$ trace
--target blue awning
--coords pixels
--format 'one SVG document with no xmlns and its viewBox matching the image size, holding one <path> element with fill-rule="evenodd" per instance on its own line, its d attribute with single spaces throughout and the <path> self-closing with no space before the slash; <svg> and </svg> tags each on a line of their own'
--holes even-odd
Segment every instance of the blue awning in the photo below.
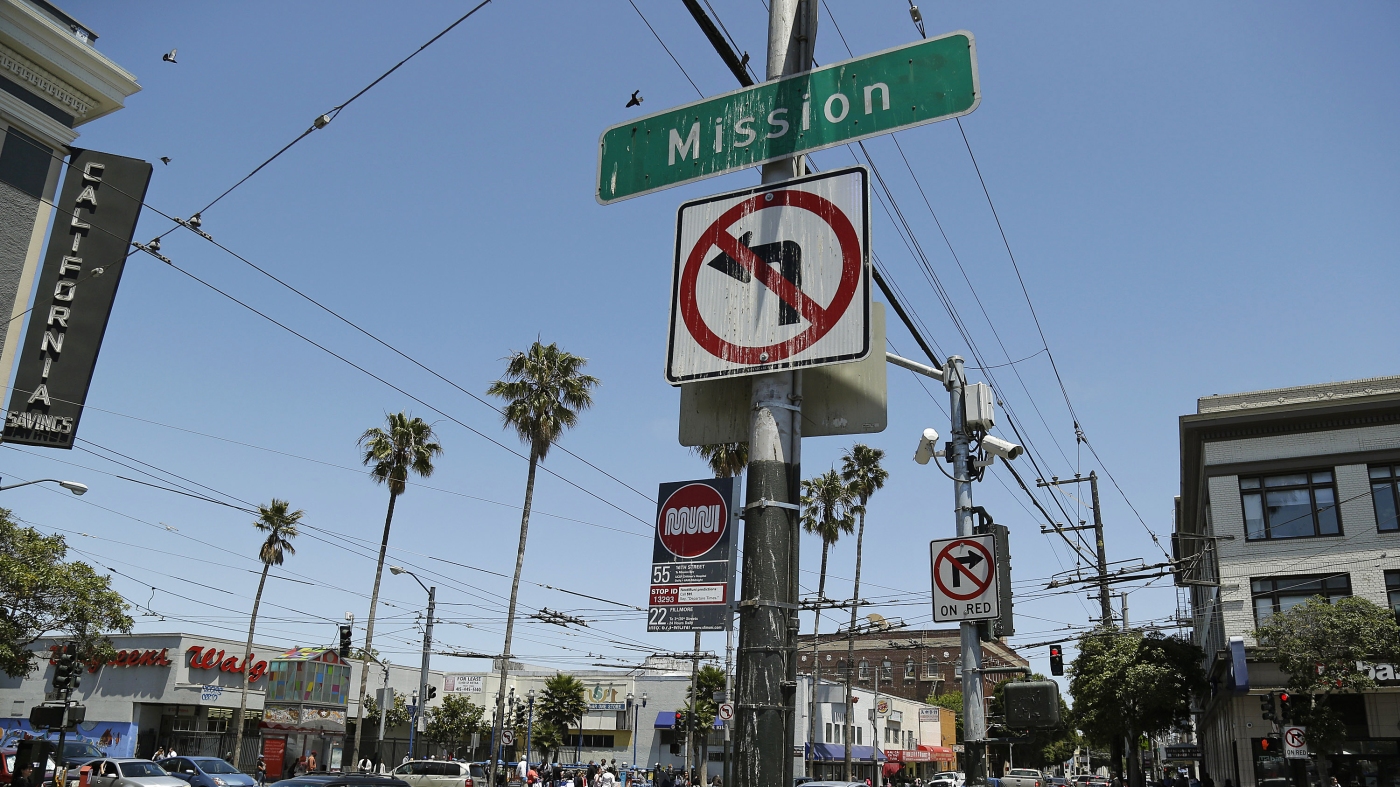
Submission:
<svg viewBox="0 0 1400 787">
<path fill-rule="evenodd" d="M 844 760 L 845 744 L 814 743 L 809 745 L 809 751 L 813 760 L 826 761 Z M 874 747 L 858 745 L 851 745 L 852 761 L 885 761 L 884 753 Z"/>
<path fill-rule="evenodd" d="M 676 712 L 658 712 L 654 725 L 654 729 L 669 729 L 674 727 L 676 722 Z M 718 729 L 723 727 L 723 722 L 716 717 L 713 726 Z"/>
</svg>

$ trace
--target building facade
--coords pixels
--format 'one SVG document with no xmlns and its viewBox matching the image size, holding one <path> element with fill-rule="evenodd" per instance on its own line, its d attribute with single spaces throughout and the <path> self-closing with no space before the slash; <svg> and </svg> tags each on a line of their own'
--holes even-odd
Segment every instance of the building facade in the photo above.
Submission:
<svg viewBox="0 0 1400 787">
<path fill-rule="evenodd" d="M 962 691 L 960 631 L 954 628 L 910 631 L 903 630 L 856 635 L 852 686 L 884 695 L 919 701 L 949 691 Z M 820 660 L 819 674 L 822 679 L 843 680 L 847 667 L 847 638 L 841 634 L 820 635 L 819 641 L 809 634 L 799 636 L 798 672 L 805 675 L 812 675 L 814 660 Z M 983 666 L 1029 666 L 1028 662 L 1000 640 L 982 643 Z M 984 695 L 990 696 L 996 685 L 1010 676 L 984 676 Z"/>
<path fill-rule="evenodd" d="M 80 126 L 122 108 L 125 98 L 141 90 L 134 77 L 96 49 L 96 34 L 46 0 L 0 0 L 0 316 L 0 380 L 8 382 L 25 321 L 19 318 L 28 307 L 59 180 L 61 163 L 73 148 Z"/>
<path fill-rule="evenodd" d="M 226 756 L 232 752 L 245 665 L 240 658 L 245 642 L 192 634 L 111 635 L 118 656 L 105 663 L 88 662 L 72 700 L 86 706 L 86 719 L 75 734 L 114 757 L 150 757 L 158 747 L 193 756 Z M 354 719 L 360 664 L 341 660 L 332 650 L 255 644 L 248 665 L 249 687 L 240 767 L 251 772 L 259 754 L 266 756 L 270 774 L 314 752 L 322 768 L 339 769 L 349 721 Z M 38 669 L 21 679 L 0 675 L 0 706 L 7 712 L 0 720 L 0 748 L 10 748 L 21 738 L 45 734 L 29 727 L 29 709 L 51 698 L 52 664 L 41 656 Z M 371 665 L 370 690 L 387 685 L 406 696 L 418 686 L 418 668 Z M 397 757 L 406 751 L 407 728 L 390 731 L 387 748 Z M 366 749 L 376 750 L 377 719 L 367 723 Z M 42 639 L 33 648 L 45 656 L 62 642 Z M 442 673 L 430 672 L 428 685 L 443 688 Z M 440 695 L 428 708 L 442 703 Z"/>
<path fill-rule="evenodd" d="M 1176 551 L 1184 566 L 1176 580 L 1190 594 L 1195 642 L 1203 648 L 1211 687 L 1198 712 L 1198 732 L 1205 770 L 1220 784 L 1226 777 L 1239 787 L 1263 787 L 1288 781 L 1292 772 L 1275 740 L 1275 724 L 1264 720 L 1259 697 L 1284 686 L 1288 677 L 1257 654 L 1254 630 L 1271 615 L 1314 597 L 1360 596 L 1400 611 L 1400 526 L 1396 516 L 1400 478 L 1400 377 L 1386 377 L 1201 398 L 1196 413 L 1180 418 L 1181 494 L 1177 500 Z M 1312 752 L 1309 773 L 1316 784 L 1318 756 L 1328 757 L 1328 770 L 1343 784 L 1386 785 L 1400 782 L 1400 685 L 1393 665 L 1361 665 L 1378 677 L 1381 687 L 1365 694 L 1338 697 L 1348 724 L 1348 741 L 1336 752 Z"/>
</svg>

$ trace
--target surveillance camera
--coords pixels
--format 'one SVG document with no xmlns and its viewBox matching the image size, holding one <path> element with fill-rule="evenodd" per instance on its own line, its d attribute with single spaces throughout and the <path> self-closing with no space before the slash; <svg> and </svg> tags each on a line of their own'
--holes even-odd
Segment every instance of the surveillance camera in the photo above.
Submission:
<svg viewBox="0 0 1400 787">
<path fill-rule="evenodd" d="M 938 434 L 936 430 L 932 428 L 926 428 L 922 433 L 914 458 L 915 461 L 920 464 L 927 464 L 932 457 L 936 455 L 937 447 Z"/>
<path fill-rule="evenodd" d="M 1024 452 L 1024 447 L 991 435 L 986 435 L 981 439 L 980 446 L 989 453 L 1009 461 L 1015 459 Z"/>
</svg>

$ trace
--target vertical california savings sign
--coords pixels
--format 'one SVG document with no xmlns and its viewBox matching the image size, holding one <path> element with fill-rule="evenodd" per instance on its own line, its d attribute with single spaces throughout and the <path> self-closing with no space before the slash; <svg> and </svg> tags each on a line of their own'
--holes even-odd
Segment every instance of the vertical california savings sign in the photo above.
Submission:
<svg viewBox="0 0 1400 787">
<path fill-rule="evenodd" d="M 148 162 L 89 150 L 73 149 L 57 207 L 56 216 L 19 357 L 13 391 L 5 421 L 3 442 L 71 449 L 124 265 L 153 169 Z"/>
</svg>

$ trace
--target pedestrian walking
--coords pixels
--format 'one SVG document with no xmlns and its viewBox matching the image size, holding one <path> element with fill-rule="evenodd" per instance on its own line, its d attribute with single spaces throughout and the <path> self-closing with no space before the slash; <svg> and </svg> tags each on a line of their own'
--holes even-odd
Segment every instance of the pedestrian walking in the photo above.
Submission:
<svg viewBox="0 0 1400 787">
<path fill-rule="evenodd" d="M 266 784 L 267 766 L 263 756 L 259 755 L 257 759 L 256 768 L 256 778 L 258 787 L 262 787 Z"/>
<path fill-rule="evenodd" d="M 152 760 L 159 762 L 159 761 L 167 758 L 167 755 L 163 746 L 158 748 L 152 756 Z"/>
<path fill-rule="evenodd" d="M 308 772 L 317 772 L 317 763 L 315 751 L 312 751 L 307 758 L 307 764 Z"/>
</svg>

